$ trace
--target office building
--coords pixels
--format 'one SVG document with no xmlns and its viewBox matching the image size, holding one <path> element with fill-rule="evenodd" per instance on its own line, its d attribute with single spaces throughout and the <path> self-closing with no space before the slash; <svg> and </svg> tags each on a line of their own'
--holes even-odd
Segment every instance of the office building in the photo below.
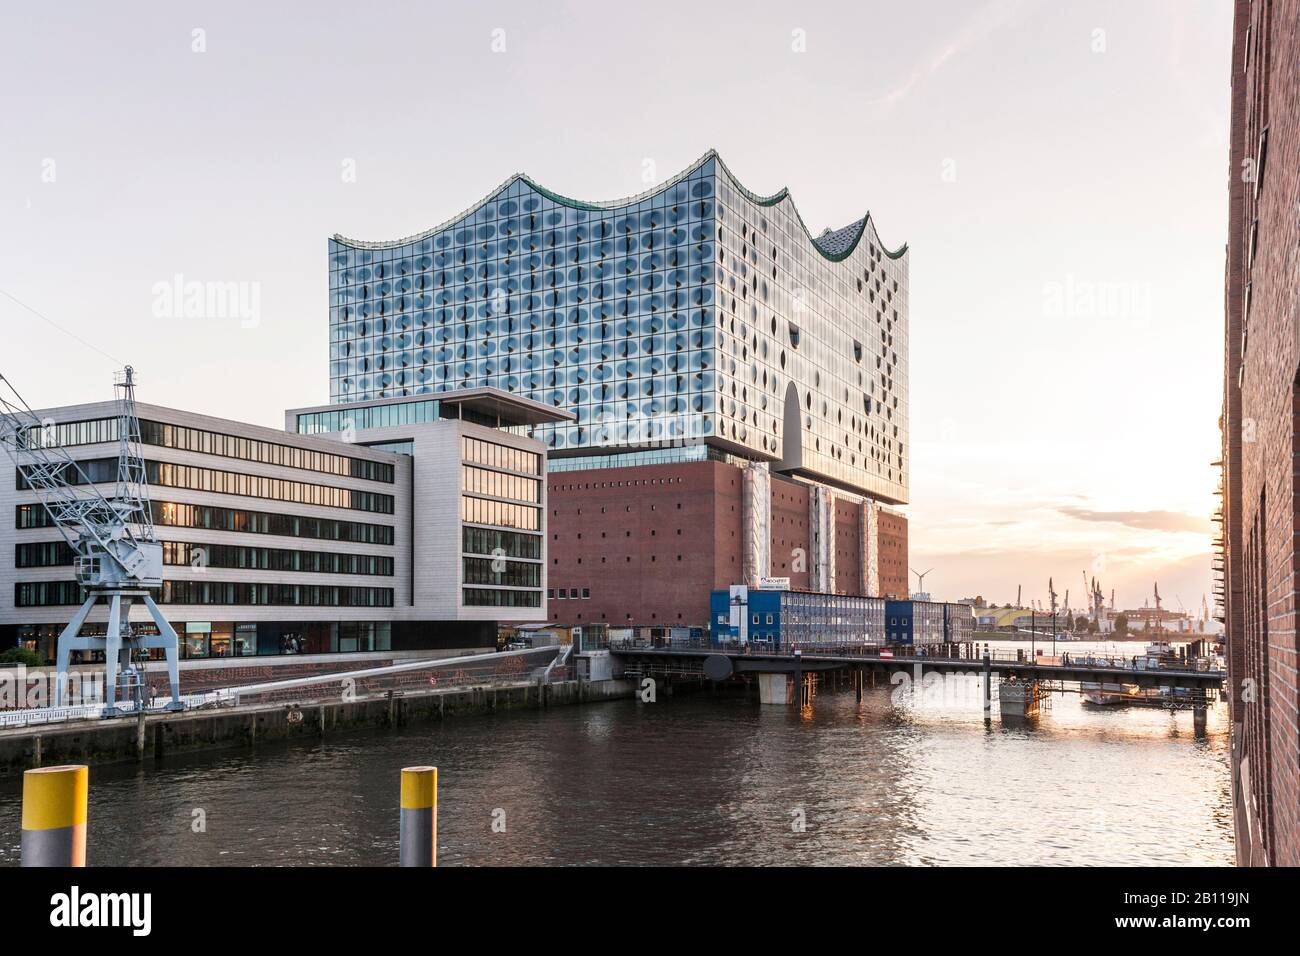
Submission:
<svg viewBox="0 0 1300 956">
<path fill-rule="evenodd" d="M 380 651 L 411 652 L 495 647 L 498 623 L 537 621 L 546 618 L 546 491 L 544 447 L 522 432 L 537 424 L 565 420 L 565 413 L 488 387 L 409 404 L 378 402 L 290 411 L 285 432 L 147 404 L 137 405 L 154 523 L 164 551 L 165 580 L 157 600 L 180 636 L 182 660 Z M 12 516 L 0 554 L 0 646 L 19 643 L 52 660 L 59 633 L 83 598 L 73 573 L 73 553 L 19 473 L 0 480 L 0 510 Z M 118 406 L 107 402 L 38 411 L 42 424 L 27 433 L 27 440 L 59 445 L 71 455 L 81 472 L 76 481 L 112 485 L 117 475 Z M 93 613 L 82 633 L 105 627 L 103 607 Z"/>
</svg>

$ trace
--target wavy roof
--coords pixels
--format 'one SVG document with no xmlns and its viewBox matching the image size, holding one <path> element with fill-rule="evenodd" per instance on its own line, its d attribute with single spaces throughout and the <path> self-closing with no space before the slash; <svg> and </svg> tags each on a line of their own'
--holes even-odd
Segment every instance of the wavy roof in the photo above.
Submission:
<svg viewBox="0 0 1300 956">
<path fill-rule="evenodd" d="M 539 184 L 523 173 L 516 173 L 478 202 L 442 223 L 401 239 L 384 241 L 369 241 L 353 239 L 337 233 L 332 237 L 337 241 L 355 248 L 376 249 L 390 248 L 427 238 L 445 230 L 464 220 L 516 182 L 522 182 L 541 195 L 563 206 L 591 211 L 602 211 L 626 207 L 656 195 L 680 183 L 711 160 L 716 160 L 718 166 L 732 186 L 756 204 L 764 206 L 775 206 L 789 199 L 796 219 L 800 224 L 814 249 L 829 261 L 842 261 L 852 254 L 869 227 L 879 243 L 879 235 L 869 212 L 853 223 L 838 230 L 828 231 L 816 238 L 809 231 L 786 186 L 770 196 L 760 196 L 747 189 L 733 174 L 715 150 L 711 149 L 698 160 L 669 180 L 641 193 L 622 199 L 596 202 L 579 200 L 559 194 Z M 906 254 L 908 247 L 904 244 L 896 250 L 890 250 L 880 241 L 882 252 L 893 260 Z"/>
</svg>

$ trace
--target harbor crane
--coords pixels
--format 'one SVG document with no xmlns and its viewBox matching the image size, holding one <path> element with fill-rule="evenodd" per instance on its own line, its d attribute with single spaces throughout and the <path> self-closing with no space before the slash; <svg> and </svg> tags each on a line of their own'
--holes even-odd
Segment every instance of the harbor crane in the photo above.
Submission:
<svg viewBox="0 0 1300 956">
<path fill-rule="evenodd" d="M 139 711 L 144 711 L 147 685 L 143 668 L 134 664 L 140 650 L 161 649 L 165 655 L 171 697 L 166 709 L 181 710 L 178 667 L 178 637 L 151 595 L 162 586 L 163 552 L 154 530 L 145 466 L 140 452 L 141 430 L 135 407 L 135 372 L 129 365 L 115 377 L 117 462 L 115 479 L 110 479 L 74 460 L 64 446 L 57 423 L 38 417 L 7 378 L 0 374 L 0 444 L 14 464 L 20 488 L 34 491 L 50 525 L 58 529 L 71 552 L 76 581 L 81 587 L 82 603 L 58 637 L 53 706 L 64 705 L 72 651 L 103 651 L 106 660 L 104 716 L 116 716 L 118 692 Z M 81 628 L 101 600 L 109 607 L 103 635 L 81 635 Z M 131 627 L 131 607 L 142 602 L 159 633 L 149 634 Z M 116 483 L 110 498 L 99 490 L 111 480 Z"/>
<path fill-rule="evenodd" d="M 1107 633 L 1108 626 L 1105 599 L 1099 582 L 1093 576 L 1092 583 L 1092 614 L 1099 634 Z"/>
</svg>

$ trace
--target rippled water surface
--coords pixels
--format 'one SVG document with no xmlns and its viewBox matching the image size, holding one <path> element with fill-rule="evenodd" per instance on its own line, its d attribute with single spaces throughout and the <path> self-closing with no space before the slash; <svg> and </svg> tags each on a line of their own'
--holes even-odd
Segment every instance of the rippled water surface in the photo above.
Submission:
<svg viewBox="0 0 1300 956">
<path fill-rule="evenodd" d="M 1194 736 L 1191 713 L 1132 707 L 1091 708 L 1072 695 L 1056 696 L 1036 723 L 983 725 L 974 679 L 917 701 L 884 686 L 869 690 L 860 706 L 851 691 L 821 692 L 805 714 L 705 694 L 511 713 L 328 737 L 325 741 L 168 758 L 160 765 L 91 768 L 89 862 L 93 865 L 388 865 L 397 861 L 398 771 L 404 765 L 431 763 L 440 767 L 439 865 L 494 864 L 1231 864 L 1233 860 L 1225 709 L 1219 704 L 1210 712 L 1208 734 Z M 21 782 L 15 774 L 0 779 L 0 865 L 18 863 Z M 505 833 L 493 832 L 494 811 L 504 811 Z M 201 815 L 207 832 L 192 832 Z"/>
</svg>

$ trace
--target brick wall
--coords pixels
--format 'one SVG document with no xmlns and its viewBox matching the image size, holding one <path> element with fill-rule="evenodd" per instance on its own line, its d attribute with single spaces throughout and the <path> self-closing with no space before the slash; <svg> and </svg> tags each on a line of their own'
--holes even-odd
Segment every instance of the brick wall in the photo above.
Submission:
<svg viewBox="0 0 1300 956">
<path fill-rule="evenodd" d="M 881 596 L 897 599 L 905 599 L 909 596 L 908 539 L 908 522 L 906 516 L 881 510 L 879 534 L 879 571 Z"/>
<path fill-rule="evenodd" d="M 865 558 L 863 550 L 862 505 L 857 500 L 837 499 L 834 506 L 835 538 L 835 565 L 834 588 L 837 593 L 858 594 L 862 591 L 862 569 Z"/>
<path fill-rule="evenodd" d="M 1224 398 L 1225 610 L 1232 673 L 1234 760 L 1243 773 L 1236 789 L 1239 862 L 1300 866 L 1300 725 L 1298 721 L 1296 593 L 1300 561 L 1295 538 L 1300 529 L 1296 460 L 1300 397 L 1297 389 L 1300 217 L 1300 59 L 1296 25 L 1300 20 L 1300 0 L 1240 0 L 1236 6 L 1232 86 L 1230 219 L 1225 276 L 1225 394 Z"/>
<path fill-rule="evenodd" d="M 742 470 L 724 462 L 705 461 L 552 473 L 548 480 L 548 586 L 556 595 L 547 602 L 550 620 L 566 625 L 606 622 L 612 625 L 704 625 L 709 619 L 709 592 L 742 581 Z M 808 486 L 773 474 L 771 520 L 771 575 L 791 578 L 792 588 L 809 588 Z M 848 594 L 859 593 L 861 577 L 861 507 L 854 501 L 836 503 L 836 588 Z M 881 582 L 889 595 L 906 596 L 907 519 L 881 512 Z"/>
<path fill-rule="evenodd" d="M 701 625 L 709 619 L 709 591 L 738 582 L 741 572 L 741 514 L 742 476 L 740 470 L 719 461 L 561 472 L 551 475 L 548 523 L 549 566 L 547 587 L 555 589 L 558 597 L 549 602 L 550 619 L 567 625 L 606 622 L 612 625 Z M 577 588 L 579 598 L 558 599 L 560 587 L 570 594 Z"/>
<path fill-rule="evenodd" d="M 810 586 L 809 563 L 809 506 L 807 485 L 774 475 L 772 483 L 771 528 L 771 575 L 781 577 L 790 577 L 792 588 L 806 590 Z"/>
</svg>

